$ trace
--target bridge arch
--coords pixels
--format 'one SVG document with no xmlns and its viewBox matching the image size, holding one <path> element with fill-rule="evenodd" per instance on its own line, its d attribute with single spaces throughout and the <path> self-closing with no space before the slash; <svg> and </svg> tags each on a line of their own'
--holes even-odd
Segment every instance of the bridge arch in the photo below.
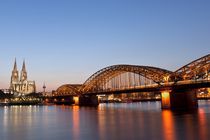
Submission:
<svg viewBox="0 0 210 140">
<path fill-rule="evenodd" d="M 171 76 L 172 79 L 174 79 L 174 81 L 185 80 L 191 80 L 195 79 L 194 80 L 202 78 L 204 79 L 209 77 L 210 67 L 210 54 L 207 55 L 202 57 L 191 62 L 175 71 Z"/>
<path fill-rule="evenodd" d="M 96 86 L 106 82 L 112 79 L 112 78 L 124 73 L 129 72 L 140 75 L 146 78 L 151 80 L 155 83 L 159 83 L 158 84 L 164 81 L 164 77 L 172 74 L 172 72 L 164 69 L 148 66 L 127 65 L 114 65 L 102 69 L 93 74 L 92 76 L 88 78 L 84 84 L 82 85 L 81 89 L 80 89 L 82 93 L 86 93 L 89 92 L 95 88 Z"/>
<path fill-rule="evenodd" d="M 79 87 L 80 89 L 81 85 L 74 85 L 70 84 L 66 84 L 61 86 L 55 91 L 54 96 L 62 96 L 69 95 L 67 96 L 71 95 L 74 96 L 79 95 Z"/>
</svg>

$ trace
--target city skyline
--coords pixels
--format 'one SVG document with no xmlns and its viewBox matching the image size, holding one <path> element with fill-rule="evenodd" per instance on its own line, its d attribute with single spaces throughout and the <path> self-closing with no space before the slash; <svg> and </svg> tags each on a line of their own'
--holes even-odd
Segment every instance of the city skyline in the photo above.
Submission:
<svg viewBox="0 0 210 140">
<path fill-rule="evenodd" d="M 48 92 L 59 87 L 60 85 L 68 83 L 73 84 L 81 84 L 94 73 L 99 70 L 110 65 L 121 64 L 146 65 L 158 67 L 174 71 L 184 65 L 196 59 L 209 53 L 210 39 L 209 41 L 210 31 L 210 15 L 209 2 L 204 0 L 200 2 L 193 1 L 189 2 L 185 1 L 168 2 L 163 0 L 162 2 L 153 2 L 152 6 L 150 2 L 142 1 L 143 2 L 135 1 L 130 2 L 124 1 L 93 1 L 89 2 L 81 1 L 39 1 L 32 1 L 28 2 L 23 0 L 18 2 L 0 2 L 0 15 L 1 19 L 0 34 L 0 88 L 9 88 L 10 78 L 15 58 L 17 59 L 18 69 L 21 68 L 23 60 L 25 59 L 29 78 L 36 81 L 38 91 L 42 91 L 42 87 L 45 81 Z"/>
</svg>

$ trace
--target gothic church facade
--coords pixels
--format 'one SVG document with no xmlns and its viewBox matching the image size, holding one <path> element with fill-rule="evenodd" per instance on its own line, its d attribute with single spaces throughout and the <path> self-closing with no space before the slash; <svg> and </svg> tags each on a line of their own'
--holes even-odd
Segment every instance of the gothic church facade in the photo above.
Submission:
<svg viewBox="0 0 210 140">
<path fill-rule="evenodd" d="M 23 62 L 22 69 L 20 74 L 20 78 L 19 75 L 19 73 L 17 67 L 16 61 L 15 59 L 14 67 L 12 72 L 10 86 L 10 90 L 14 93 L 18 93 L 24 95 L 32 93 L 35 93 L 36 92 L 36 88 L 35 81 L 28 81 L 27 78 L 27 73 L 26 68 L 25 61 Z"/>
</svg>

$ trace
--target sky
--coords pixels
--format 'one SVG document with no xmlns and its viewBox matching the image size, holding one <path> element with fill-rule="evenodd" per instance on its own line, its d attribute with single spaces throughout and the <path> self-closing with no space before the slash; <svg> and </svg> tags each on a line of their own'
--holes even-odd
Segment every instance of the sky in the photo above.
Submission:
<svg viewBox="0 0 210 140">
<path fill-rule="evenodd" d="M 15 58 L 17 59 L 18 69 L 21 70 L 23 61 L 25 58 L 29 81 L 35 79 L 38 91 L 42 91 L 44 81 L 48 91 L 54 90 L 63 84 L 81 84 L 96 71 L 108 66 L 118 64 L 145 65 L 158 67 L 174 71 L 184 65 L 202 56 L 209 54 L 210 50 L 210 1 L 206 0 L 0 0 L 0 89 L 9 88 L 11 73 L 14 63 Z"/>
</svg>

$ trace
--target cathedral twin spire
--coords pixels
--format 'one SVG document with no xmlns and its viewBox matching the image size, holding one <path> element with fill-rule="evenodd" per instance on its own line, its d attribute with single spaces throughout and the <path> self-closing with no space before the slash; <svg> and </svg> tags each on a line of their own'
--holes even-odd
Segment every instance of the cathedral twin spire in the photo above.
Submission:
<svg viewBox="0 0 210 140">
<path fill-rule="evenodd" d="M 12 71 L 12 74 L 11 79 L 10 88 L 13 93 L 20 93 L 24 95 L 31 93 L 32 93 L 36 92 L 36 88 L 35 81 L 28 81 L 27 78 L 27 74 L 25 60 L 23 62 L 22 69 L 20 73 L 20 77 L 19 78 L 19 73 L 17 67 L 16 59 L 15 58 L 14 67 Z"/>
<path fill-rule="evenodd" d="M 18 82 L 19 80 L 19 75 L 17 67 L 16 59 L 15 58 L 14 67 L 12 73 L 11 82 L 14 81 Z M 26 68 L 25 61 L 24 59 L 21 72 L 20 81 L 22 82 L 26 80 L 27 80 L 27 73 Z"/>
</svg>

